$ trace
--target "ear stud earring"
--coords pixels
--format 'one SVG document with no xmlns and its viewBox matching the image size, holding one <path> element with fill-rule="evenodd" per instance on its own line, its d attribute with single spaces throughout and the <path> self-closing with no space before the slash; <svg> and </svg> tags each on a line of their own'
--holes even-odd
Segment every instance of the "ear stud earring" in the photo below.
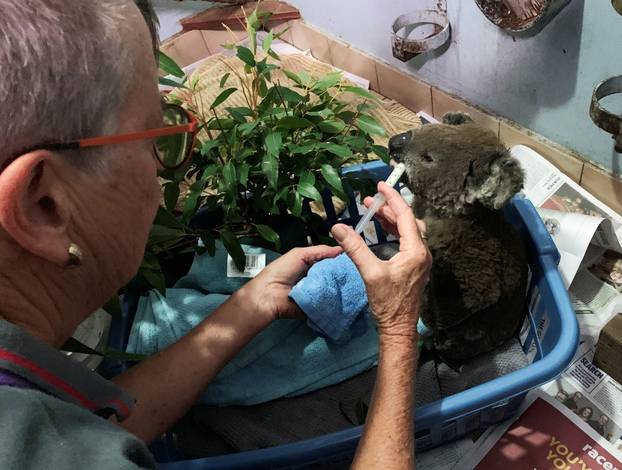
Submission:
<svg viewBox="0 0 622 470">
<path fill-rule="evenodd" d="M 68 250 L 68 254 L 69 258 L 65 266 L 67 268 L 74 268 L 80 266 L 82 262 L 83 256 L 82 251 L 78 245 L 74 243 L 70 243 Z"/>
</svg>

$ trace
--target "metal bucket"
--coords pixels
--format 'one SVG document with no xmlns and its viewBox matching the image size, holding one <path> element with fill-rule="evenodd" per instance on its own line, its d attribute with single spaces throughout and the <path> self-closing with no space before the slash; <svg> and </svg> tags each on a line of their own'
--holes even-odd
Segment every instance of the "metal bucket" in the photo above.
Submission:
<svg viewBox="0 0 622 470">
<path fill-rule="evenodd" d="M 569 0 L 475 0 L 476 4 L 484 14 L 492 23 L 509 32 L 522 32 L 527 31 L 537 26 L 543 26 L 549 21 L 563 8 L 571 1 Z"/>
</svg>

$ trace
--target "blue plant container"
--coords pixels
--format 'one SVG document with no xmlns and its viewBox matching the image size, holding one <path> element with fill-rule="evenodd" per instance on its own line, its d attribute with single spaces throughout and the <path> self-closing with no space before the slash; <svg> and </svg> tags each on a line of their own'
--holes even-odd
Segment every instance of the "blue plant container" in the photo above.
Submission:
<svg viewBox="0 0 622 470">
<path fill-rule="evenodd" d="M 524 350 L 532 362 L 524 368 L 462 392 L 415 409 L 416 451 L 427 450 L 513 416 L 516 412 L 528 391 L 557 377 L 570 363 L 578 346 L 579 332 L 575 314 L 557 268 L 559 253 L 531 202 L 516 195 L 504 209 L 505 217 L 522 235 L 527 245 L 530 271 L 530 281 L 527 293 L 527 311 L 526 323 L 520 335 Z M 169 435 L 151 447 L 162 469 L 172 470 L 227 469 L 295 469 L 308 467 L 341 469 L 348 467 L 362 433 L 362 425 L 346 430 L 276 447 L 203 459 L 185 460 L 175 452 Z M 111 333 L 111 347 L 122 348 L 126 345 L 136 305 L 134 299 L 128 298 L 124 304 L 124 320 L 113 325 Z M 371 162 L 346 168 L 342 173 L 347 176 L 385 180 L 392 169 L 381 162 Z M 349 218 L 338 219 L 328 194 L 324 195 L 329 225 L 339 222 L 355 225 L 360 218 L 352 191 L 346 187 L 350 200 L 348 206 Z M 387 240 L 375 221 L 379 242 Z M 121 368 L 109 371 L 121 372 Z"/>
</svg>

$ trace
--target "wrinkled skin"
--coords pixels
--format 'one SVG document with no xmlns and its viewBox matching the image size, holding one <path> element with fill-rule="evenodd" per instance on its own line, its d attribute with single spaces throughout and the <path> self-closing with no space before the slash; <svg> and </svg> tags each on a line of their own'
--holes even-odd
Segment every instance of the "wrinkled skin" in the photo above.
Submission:
<svg viewBox="0 0 622 470">
<path fill-rule="evenodd" d="M 500 208 L 523 187 L 523 171 L 491 131 L 479 128 L 466 116 L 459 114 L 446 115 L 443 124 L 427 125 L 391 139 L 390 148 L 392 157 L 406 164 L 407 184 L 415 196 L 413 209 L 417 217 L 425 221 L 427 228 L 427 243 L 433 258 L 430 280 L 425 292 L 421 318 L 433 331 L 434 347 L 446 362 L 457 365 L 471 358 L 494 349 L 515 335 L 523 320 L 527 277 L 527 263 L 524 242 L 505 220 Z"/>
</svg>

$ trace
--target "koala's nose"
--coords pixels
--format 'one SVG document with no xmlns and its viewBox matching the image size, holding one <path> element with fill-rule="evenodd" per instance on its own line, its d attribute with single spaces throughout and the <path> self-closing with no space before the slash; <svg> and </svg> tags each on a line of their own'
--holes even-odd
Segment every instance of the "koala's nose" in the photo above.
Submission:
<svg viewBox="0 0 622 470">
<path fill-rule="evenodd" d="M 403 149 L 410 141 L 412 137 L 412 131 L 409 131 L 395 135 L 389 139 L 389 152 L 392 158 L 397 161 L 400 161 L 401 153 Z"/>
</svg>

